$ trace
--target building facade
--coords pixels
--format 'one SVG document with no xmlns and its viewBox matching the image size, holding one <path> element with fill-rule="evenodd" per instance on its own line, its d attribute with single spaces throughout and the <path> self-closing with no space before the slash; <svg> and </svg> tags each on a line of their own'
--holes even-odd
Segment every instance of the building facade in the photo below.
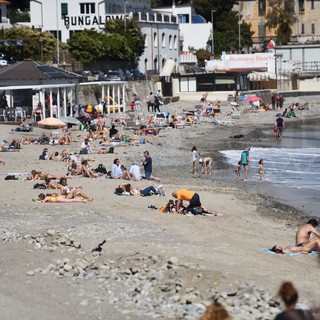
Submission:
<svg viewBox="0 0 320 320">
<path fill-rule="evenodd" d="M 294 0 L 294 6 L 296 22 L 292 26 L 292 32 L 291 40 L 292 44 L 296 43 L 297 44 L 313 43 L 320 40 L 320 21 L 318 18 L 320 14 L 320 1 L 314 0 Z M 240 1 L 238 5 L 234 6 L 234 11 L 239 12 L 242 20 L 252 25 L 252 29 L 254 32 L 253 38 L 254 46 L 261 47 L 265 41 L 275 36 L 275 32 L 266 28 L 266 15 L 269 11 L 268 0 L 257 0 L 253 1 Z"/>
<path fill-rule="evenodd" d="M 9 2 L 5 0 L 0 0 L 0 27 L 1 29 L 10 28 L 11 26 L 10 19 L 8 19 L 7 4 L 8 6 L 10 2 Z"/>
<path fill-rule="evenodd" d="M 108 19 L 120 19 L 124 20 L 133 19 L 137 22 L 145 39 L 145 51 L 139 62 L 139 70 L 145 73 L 149 69 L 161 70 L 167 59 L 172 59 L 177 61 L 179 56 L 179 27 L 176 16 L 168 13 L 155 12 L 151 10 L 150 1 L 146 0 L 133 1 L 129 2 L 122 0 L 107 1 L 93 0 L 86 2 L 82 0 L 30 0 L 30 26 L 45 31 L 51 31 L 60 41 L 65 42 L 71 37 L 73 33 L 88 29 L 93 29 L 97 31 L 103 31 L 105 23 Z"/>
</svg>

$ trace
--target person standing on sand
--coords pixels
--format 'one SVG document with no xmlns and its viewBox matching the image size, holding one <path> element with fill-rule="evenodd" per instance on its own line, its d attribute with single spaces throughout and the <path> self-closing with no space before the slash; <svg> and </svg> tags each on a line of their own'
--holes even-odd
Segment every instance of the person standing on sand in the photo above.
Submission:
<svg viewBox="0 0 320 320">
<path fill-rule="evenodd" d="M 244 168 L 245 172 L 244 173 L 244 181 L 248 181 L 249 164 L 249 155 L 250 147 L 248 147 L 242 152 L 241 157 L 241 164 Z"/>
<path fill-rule="evenodd" d="M 319 240 L 320 236 L 320 233 L 315 229 L 318 225 L 318 223 L 316 219 L 309 219 L 307 223 L 299 228 L 296 234 L 296 246 L 301 247 L 303 247 L 308 244 L 317 240 Z M 313 233 L 314 237 L 310 238 Z"/>
<path fill-rule="evenodd" d="M 282 133 L 284 128 L 285 127 L 283 117 L 282 119 L 281 113 L 276 120 L 276 124 L 278 129 L 278 137 L 280 138 L 282 137 Z"/>
<path fill-rule="evenodd" d="M 239 161 L 235 169 L 236 177 L 237 180 L 239 180 L 240 176 L 240 171 L 242 166 L 241 161 Z"/>
<path fill-rule="evenodd" d="M 196 174 L 197 172 L 197 161 L 198 159 L 197 148 L 194 146 L 191 151 L 192 151 L 192 156 L 193 170 L 193 174 Z"/>
<path fill-rule="evenodd" d="M 150 179 L 151 178 L 152 170 L 152 159 L 148 151 L 145 151 L 144 154 L 144 159 L 142 161 L 144 168 L 145 173 L 145 177 L 146 179 Z"/>
<path fill-rule="evenodd" d="M 260 176 L 260 180 L 263 181 L 261 180 L 265 180 L 265 173 L 264 164 L 264 160 L 262 159 L 260 159 L 259 162 L 258 172 Z"/>
</svg>

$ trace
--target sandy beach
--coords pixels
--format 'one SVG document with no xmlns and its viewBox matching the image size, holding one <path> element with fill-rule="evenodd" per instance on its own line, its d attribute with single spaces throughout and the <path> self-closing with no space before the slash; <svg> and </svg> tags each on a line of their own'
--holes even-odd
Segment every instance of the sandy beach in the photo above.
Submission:
<svg viewBox="0 0 320 320">
<path fill-rule="evenodd" d="M 276 111 L 244 114 L 231 125 L 214 125 L 210 123 L 198 123 L 183 129 L 163 129 L 158 137 L 149 137 L 147 145 L 115 147 L 115 154 L 94 154 L 93 168 L 102 163 L 109 169 L 116 157 L 128 167 L 134 162 L 140 163 L 145 150 L 149 151 L 153 161 L 153 175 L 161 178 L 161 185 L 166 188 L 166 196 L 138 197 L 114 195 L 114 191 L 120 180 L 76 177 L 70 180 L 70 185 L 80 185 L 94 199 L 91 203 L 45 204 L 31 201 L 43 190 L 33 190 L 34 181 L 24 181 L 25 175 L 19 176 L 19 180 L 4 181 L 5 173 L 28 173 L 33 169 L 64 176 L 67 171 L 64 162 L 38 160 L 44 145 L 23 145 L 19 152 L 2 152 L 0 156 L 7 164 L 0 167 L 1 202 L 0 206 L 1 228 L 1 253 L 0 274 L 1 278 L 0 311 L 2 319 L 56 319 L 197 319 L 215 295 L 236 319 L 272 319 L 282 307 L 273 300 L 282 281 L 290 279 L 298 289 L 302 306 L 309 306 L 320 303 L 317 276 L 319 263 L 317 255 L 282 256 L 265 253 L 261 250 L 276 245 L 294 245 L 296 228 L 306 222 L 308 216 L 299 210 L 266 194 L 262 183 L 224 180 L 220 178 L 227 166 L 219 150 L 242 149 L 248 146 L 269 146 L 273 144 L 272 126 Z M 151 205 L 156 207 L 165 206 L 173 191 L 184 188 L 199 192 L 202 204 L 221 215 L 217 216 L 190 216 L 162 213 L 147 207 Z M 191 149 L 195 144 L 201 154 L 214 158 L 213 175 L 192 175 Z M 288 128 L 319 124 L 320 106 L 315 100 L 308 111 L 298 112 L 298 119 L 285 120 Z M 197 101 L 180 101 L 165 107 L 171 114 L 179 113 L 184 109 L 190 110 Z M 0 125 L 0 139 L 22 138 L 23 133 L 8 133 L 15 126 Z M 67 147 L 74 152 L 79 152 L 84 132 L 72 131 L 75 141 Z M 106 239 L 100 255 L 92 255 L 91 250 Z M 149 181 L 143 180 L 132 184 L 143 188 L 150 185 Z M 30 136 L 40 136 L 45 130 L 36 127 Z M 66 146 L 48 146 L 50 152 L 63 150 Z M 93 145 L 96 150 L 99 145 L 96 140 Z"/>
</svg>

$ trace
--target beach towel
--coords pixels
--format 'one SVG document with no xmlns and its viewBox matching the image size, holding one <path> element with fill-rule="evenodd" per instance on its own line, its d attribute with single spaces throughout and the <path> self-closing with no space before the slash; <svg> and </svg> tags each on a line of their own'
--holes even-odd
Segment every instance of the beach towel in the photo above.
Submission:
<svg viewBox="0 0 320 320">
<path fill-rule="evenodd" d="M 260 250 L 269 254 L 284 256 L 297 256 L 302 254 L 299 253 L 295 253 L 281 254 L 283 253 L 278 254 L 274 252 L 269 249 L 265 248 L 264 248 Z M 317 251 L 312 251 L 308 254 L 310 255 L 314 255 L 317 254 Z"/>
</svg>

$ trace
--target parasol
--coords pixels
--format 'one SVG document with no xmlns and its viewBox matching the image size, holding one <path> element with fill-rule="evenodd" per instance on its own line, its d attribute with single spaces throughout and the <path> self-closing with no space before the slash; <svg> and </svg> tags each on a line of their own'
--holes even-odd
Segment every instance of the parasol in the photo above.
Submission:
<svg viewBox="0 0 320 320">
<path fill-rule="evenodd" d="M 60 117 L 60 120 L 64 122 L 66 124 L 76 125 L 80 125 L 82 124 L 81 121 L 80 121 L 76 118 L 67 116 L 64 116 Z"/>
<path fill-rule="evenodd" d="M 37 126 L 48 129 L 53 129 L 62 128 L 66 126 L 66 124 L 62 121 L 59 119 L 51 117 L 47 118 L 46 118 L 36 123 L 39 125 Z"/>
<path fill-rule="evenodd" d="M 259 97 L 257 96 L 250 96 L 246 98 L 245 101 L 250 102 L 258 101 L 263 100 Z"/>
</svg>

